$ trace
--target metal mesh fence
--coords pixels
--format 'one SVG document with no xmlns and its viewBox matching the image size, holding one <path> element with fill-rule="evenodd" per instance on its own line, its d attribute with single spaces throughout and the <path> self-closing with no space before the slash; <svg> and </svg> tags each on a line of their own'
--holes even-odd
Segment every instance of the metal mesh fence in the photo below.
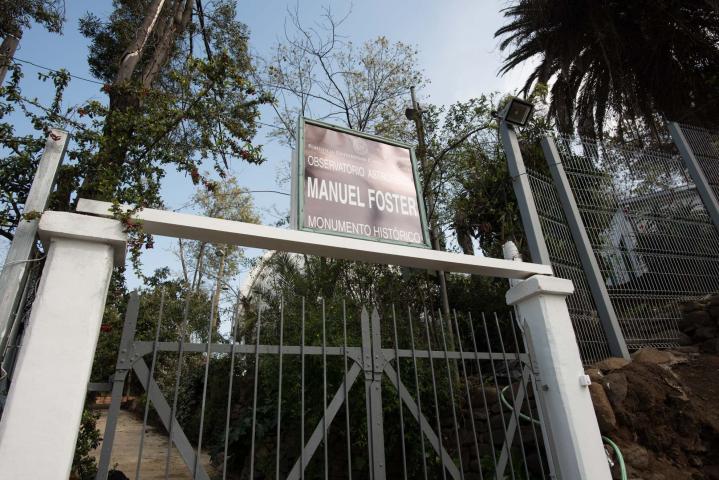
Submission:
<svg viewBox="0 0 719 480">
<path fill-rule="evenodd" d="M 695 156 L 715 196 L 719 199 L 719 133 L 708 130 L 703 128 L 685 125 L 681 125 L 681 129 Z"/>
<path fill-rule="evenodd" d="M 680 317 L 679 304 L 687 299 L 701 297 L 719 289 L 719 237 L 679 156 L 655 151 L 637 151 L 583 141 L 572 137 L 556 137 L 557 148 L 613 305 L 629 348 L 634 349 L 649 346 L 661 348 L 675 346 L 678 338 L 677 322 Z"/>
<path fill-rule="evenodd" d="M 8 336 L 8 341 L 4 351 L 0 357 L 2 361 L 0 368 L 0 398 L 5 396 L 11 382 L 17 356 L 22 343 L 23 334 L 28 324 L 32 306 L 38 289 L 44 264 L 44 255 L 34 247 L 31 256 L 32 263 L 31 263 L 22 287 L 18 308 L 14 316 Z"/>
<path fill-rule="evenodd" d="M 582 358 L 585 363 L 590 364 L 610 356 L 606 338 L 598 317 L 593 299 L 575 247 L 554 186 L 550 178 L 536 171 L 528 170 L 528 176 L 553 269 L 558 277 L 572 280 L 576 292 L 567 298 L 568 309 L 573 323 Z"/>
</svg>

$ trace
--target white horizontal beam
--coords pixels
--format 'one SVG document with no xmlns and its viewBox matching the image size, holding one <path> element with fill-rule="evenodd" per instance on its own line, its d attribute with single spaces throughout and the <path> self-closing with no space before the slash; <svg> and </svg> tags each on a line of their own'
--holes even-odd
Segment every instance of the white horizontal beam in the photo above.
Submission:
<svg viewBox="0 0 719 480">
<path fill-rule="evenodd" d="M 143 209 L 136 214 L 135 218 L 141 221 L 145 232 L 149 234 L 197 240 L 220 244 L 226 244 L 368 262 L 395 265 L 423 269 L 465 273 L 494 277 L 525 279 L 535 274 L 552 275 L 551 266 L 484 257 L 465 255 L 407 246 L 285 229 L 154 209 Z M 84 199 L 79 199 L 76 212 L 111 217 L 110 203 Z"/>
</svg>

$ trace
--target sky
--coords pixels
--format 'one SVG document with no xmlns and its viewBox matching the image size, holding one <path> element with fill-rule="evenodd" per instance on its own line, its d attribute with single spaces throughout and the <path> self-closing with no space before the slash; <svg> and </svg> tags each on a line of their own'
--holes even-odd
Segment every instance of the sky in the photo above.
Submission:
<svg viewBox="0 0 719 480">
<path fill-rule="evenodd" d="M 446 105 L 491 92 L 512 93 L 519 89 L 532 68 L 531 63 L 502 77 L 497 74 L 503 57 L 493 33 L 503 25 L 502 9 L 508 1 L 484 0 L 395 0 L 331 1 L 253 0 L 238 2 L 238 16 L 250 29 L 250 48 L 256 56 L 269 56 L 275 44 L 283 38 L 287 11 L 298 6 L 302 21 L 307 24 L 317 20 L 326 6 L 340 16 L 350 11 L 340 30 L 341 35 L 357 44 L 380 36 L 412 45 L 418 50 L 419 67 L 430 81 L 429 85 L 418 93 L 420 100 L 440 105 Z M 112 11 L 111 0 L 67 0 L 66 5 L 66 21 L 62 35 L 51 34 L 36 26 L 25 32 L 16 54 L 17 59 L 56 69 L 65 68 L 76 76 L 92 79 L 87 63 L 88 42 L 78 32 L 78 19 L 86 12 L 91 12 L 101 18 L 107 18 Z M 280 190 L 289 192 L 289 185 L 277 185 L 277 175 L 291 159 L 290 149 L 267 137 L 267 128 L 263 127 L 254 141 L 263 145 L 266 162 L 259 166 L 238 163 L 234 171 L 241 185 L 251 190 Z M 167 266 L 178 271 L 178 263 L 172 251 L 176 240 L 158 237 L 154 248 L 143 255 L 143 272 L 148 275 L 156 268 Z M 167 207 L 175 209 L 186 204 L 194 192 L 191 180 L 174 172 L 170 172 L 162 188 Z M 271 193 L 255 193 L 254 199 L 263 223 L 272 224 L 289 209 L 290 197 Z M 106 96 L 99 91 L 100 85 L 79 79 L 73 79 L 66 93 L 66 107 L 81 103 L 93 98 L 103 100 Z M 49 102 L 48 93 L 52 88 L 36 79 L 39 68 L 24 63 L 25 78 L 22 85 L 25 96 Z M 263 110 L 262 123 L 273 123 L 270 108 Z M 128 287 L 139 286 L 139 280 L 131 273 L 128 278 Z M 29 128 L 18 116 L 17 130 L 22 131 Z M 8 245 L 0 243 L 0 253 L 3 257 Z M 249 255 L 258 255 L 258 251 L 249 251 Z"/>
</svg>

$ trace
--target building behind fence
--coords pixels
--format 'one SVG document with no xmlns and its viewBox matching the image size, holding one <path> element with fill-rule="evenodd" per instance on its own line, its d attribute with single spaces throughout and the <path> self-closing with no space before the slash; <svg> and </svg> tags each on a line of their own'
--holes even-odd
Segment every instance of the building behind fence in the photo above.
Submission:
<svg viewBox="0 0 719 480">
<path fill-rule="evenodd" d="M 630 351 L 645 347 L 667 348 L 677 346 L 681 338 L 677 325 L 681 302 L 702 297 L 719 290 L 719 231 L 715 223 L 719 216 L 716 199 L 719 194 L 719 134 L 698 128 L 670 123 L 670 130 L 681 155 L 657 151 L 628 149 L 567 136 L 547 137 L 543 143 L 554 145 L 553 154 L 544 153 L 553 177 L 534 169 L 527 169 L 529 188 L 521 189 L 515 184 L 516 193 L 529 199 L 541 225 L 541 238 L 535 240 L 545 244 L 555 275 L 573 280 L 577 292 L 567 299 L 583 359 L 588 364 L 617 353 L 606 339 L 616 333 Z M 603 293 L 591 288 L 592 274 L 601 280 Z M 614 316 L 621 332 L 611 332 L 611 319 L 602 319 L 602 315 Z M 609 307 L 609 312 L 597 313 L 602 301 Z M 584 233 L 580 236 L 569 227 L 572 222 Z M 590 266 L 587 256 L 593 257 L 594 267 Z M 508 155 L 509 162 L 521 160 Z M 528 216 L 522 211 L 525 224 Z"/>
</svg>

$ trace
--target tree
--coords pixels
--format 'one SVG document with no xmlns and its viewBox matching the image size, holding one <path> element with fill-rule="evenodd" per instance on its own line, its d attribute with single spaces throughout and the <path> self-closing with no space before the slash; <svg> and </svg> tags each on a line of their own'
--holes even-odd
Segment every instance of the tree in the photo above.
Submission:
<svg viewBox="0 0 719 480">
<path fill-rule="evenodd" d="M 277 45 L 274 55 L 267 61 L 259 82 L 279 100 L 275 107 L 277 128 L 275 134 L 290 144 L 294 143 L 296 116 L 303 115 L 338 123 L 358 131 L 374 132 L 380 123 L 405 123 L 404 106 L 409 96 L 409 86 L 414 85 L 420 88 L 427 83 L 421 72 L 417 69 L 416 50 L 410 46 L 400 42 L 391 43 L 386 37 L 378 37 L 359 46 L 343 40 L 338 31 L 345 18 L 337 19 L 328 8 L 322 17 L 322 22 L 315 28 L 304 27 L 299 18 L 298 10 L 288 13 L 293 30 L 287 34 L 284 42 Z"/>
<path fill-rule="evenodd" d="M 81 32 L 92 40 L 89 61 L 93 73 L 107 83 L 103 88 L 110 97 L 109 107 L 103 111 L 102 134 L 95 153 L 88 158 L 88 171 L 80 188 L 80 195 L 108 199 L 119 195 L 117 179 L 125 177 L 127 168 L 140 163 L 172 164 L 191 175 L 195 183 L 199 182 L 198 163 L 210 159 L 218 172 L 223 173 L 232 157 L 256 163 L 262 162 L 260 151 L 251 145 L 258 105 L 270 101 L 266 95 L 259 94 L 249 78 L 252 68 L 247 50 L 247 28 L 237 21 L 234 3 L 225 1 L 215 3 L 211 12 L 198 11 L 199 26 L 191 23 L 194 2 L 190 0 L 161 1 L 117 0 L 115 11 L 106 24 L 90 14 L 81 20 Z M 196 30 L 202 34 L 206 49 L 204 58 L 194 57 L 192 35 Z M 155 181 L 164 174 L 161 168 L 150 168 L 138 174 Z M 144 204 L 158 203 L 157 190 L 144 197 Z M 98 108 L 88 108 L 87 112 L 93 113 Z M 183 36 L 189 30 L 189 40 Z"/>
<path fill-rule="evenodd" d="M 57 189 L 49 207 L 55 210 L 69 210 L 78 197 L 95 198 L 141 206 L 161 206 L 160 187 L 166 169 L 173 168 L 186 173 L 194 183 L 212 190 L 234 161 L 262 163 L 261 148 L 252 144 L 259 105 L 269 101 L 270 97 L 259 91 L 251 79 L 252 66 L 247 49 L 247 28 L 237 20 L 233 1 L 215 2 L 192 22 L 186 14 L 190 2 L 163 2 L 140 0 L 117 0 L 114 11 L 106 21 L 88 14 L 81 21 L 81 32 L 91 39 L 89 61 L 93 75 L 105 82 L 101 90 L 109 96 L 109 102 L 94 100 L 68 108 L 63 105 L 63 93 L 71 77 L 64 70 L 41 76 L 55 85 L 55 97 L 49 107 L 24 96 L 21 88 L 22 72 L 18 65 L 11 65 L 12 79 L 0 92 L 0 121 L 14 111 L 23 113 L 39 134 L 17 136 L 14 122 L 0 122 L 0 147 L 9 154 L 0 163 L 2 174 L 0 234 L 11 240 L 48 130 L 59 125 L 73 130 L 73 141 L 68 149 L 66 162 L 60 169 Z M 124 217 L 133 236 L 132 251 L 136 256 L 144 239 L 138 225 L 130 225 Z M 192 39 L 195 32 L 200 32 L 205 49 L 202 55 L 196 54 Z M 213 179 L 199 173 L 209 163 L 217 177 Z M 147 16 L 158 15 L 155 23 L 148 27 Z M 128 63 L 127 55 L 140 57 L 135 64 Z"/>
<path fill-rule="evenodd" d="M 57 33 L 61 32 L 64 20 L 65 0 L 13 0 L 0 3 L 0 38 L 5 38 L 11 35 L 20 38 L 24 30 L 30 27 L 33 22 L 41 25 L 51 32 Z"/>
<path fill-rule="evenodd" d="M 677 121 L 700 123 L 706 126 L 719 125 L 715 113 L 719 103 L 719 12 L 715 3 L 701 0 L 677 1 L 588 1 L 516 0 L 503 11 L 508 23 L 498 30 L 495 35 L 503 38 L 499 48 L 509 52 L 500 71 L 504 74 L 534 57 L 539 57 L 539 64 L 527 79 L 524 90 L 527 94 L 535 83 L 552 83 L 550 111 L 561 132 L 572 132 L 575 125 L 583 135 L 601 137 L 609 118 L 620 136 L 630 135 L 643 124 L 655 140 L 659 137 L 656 126 L 659 115 Z"/>
<path fill-rule="evenodd" d="M 192 291 L 198 291 L 206 280 L 210 281 L 208 288 L 213 290 L 213 301 L 214 307 L 213 324 L 216 318 L 220 318 L 220 295 L 223 290 L 232 290 L 232 285 L 240 271 L 240 267 L 249 263 L 249 259 L 245 258 L 243 249 L 234 245 L 214 245 L 207 242 L 179 240 L 177 253 L 182 269 L 182 278 Z M 193 202 L 204 216 L 251 223 L 260 223 L 260 219 L 255 211 L 251 195 L 244 189 L 240 187 L 234 177 L 230 177 L 211 192 L 199 189 L 193 198 Z M 234 291 L 235 295 L 239 297 L 239 291 Z M 234 298 L 233 305 L 240 299 Z"/>
<path fill-rule="evenodd" d="M 0 85 L 4 82 L 7 71 L 18 45 L 24 29 L 28 28 L 32 22 L 43 25 L 49 32 L 60 33 L 64 22 L 64 0 L 17 0 L 0 3 L 0 36 L 3 40 L 0 46 Z"/>
</svg>

